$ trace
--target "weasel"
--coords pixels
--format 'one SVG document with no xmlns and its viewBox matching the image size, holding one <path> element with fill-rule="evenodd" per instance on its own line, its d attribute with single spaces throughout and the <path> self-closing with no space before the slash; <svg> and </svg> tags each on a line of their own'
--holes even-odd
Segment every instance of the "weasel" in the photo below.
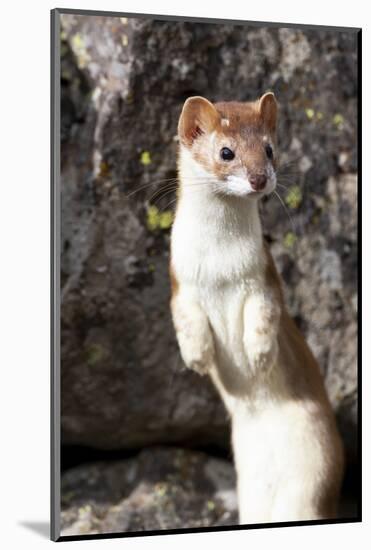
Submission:
<svg viewBox="0 0 371 550">
<path fill-rule="evenodd" d="M 258 208 L 259 199 L 274 190 L 276 185 L 277 153 L 276 147 L 277 103 L 273 93 L 266 93 L 257 101 L 212 103 L 201 97 L 190 97 L 184 104 L 178 124 L 179 150 L 178 164 L 179 180 L 178 199 L 171 237 L 170 273 L 172 290 L 171 311 L 179 348 L 185 365 L 201 374 L 209 374 L 219 393 L 231 418 L 233 456 L 237 475 L 237 490 L 240 523 L 253 523 L 325 519 L 335 517 L 343 472 L 343 448 L 317 362 L 285 307 L 280 279 L 268 247 L 264 242 Z"/>
</svg>

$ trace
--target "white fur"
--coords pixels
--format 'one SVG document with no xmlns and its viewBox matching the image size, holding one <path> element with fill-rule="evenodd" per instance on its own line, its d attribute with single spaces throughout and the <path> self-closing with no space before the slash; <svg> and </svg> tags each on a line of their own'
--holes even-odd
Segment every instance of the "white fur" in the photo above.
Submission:
<svg viewBox="0 0 371 550">
<path fill-rule="evenodd" d="M 181 195 L 172 232 L 171 258 L 179 289 L 172 301 L 173 318 L 182 355 L 186 364 L 202 373 L 209 372 L 232 418 L 232 439 L 238 482 L 240 522 L 245 523 L 315 519 L 317 515 L 315 504 L 317 474 L 323 457 L 310 436 L 313 430 L 304 406 L 291 399 L 285 381 L 285 366 L 281 364 L 278 354 L 277 333 L 280 314 L 279 307 L 266 288 L 264 276 L 265 262 L 257 201 L 238 192 L 241 181 L 228 181 L 236 193 L 226 196 L 219 192 L 220 183 L 195 162 L 187 150 L 183 147 L 180 158 Z M 198 185 L 191 186 L 192 178 Z"/>
<path fill-rule="evenodd" d="M 246 297 L 244 306 L 243 319 L 244 327 L 243 338 L 244 346 L 250 367 L 255 374 L 267 372 L 275 365 L 277 359 L 278 351 L 277 335 L 280 313 L 279 308 L 274 299 L 266 290 L 265 292 L 255 293 Z M 268 312 L 270 316 L 269 320 L 266 317 Z"/>
<path fill-rule="evenodd" d="M 174 324 L 183 361 L 190 368 L 201 374 L 207 373 L 214 363 L 214 345 L 211 332 L 205 312 L 198 305 L 190 288 L 184 285 L 181 290 L 176 300 L 172 301 L 172 312 Z"/>
<path fill-rule="evenodd" d="M 257 194 L 253 188 L 248 177 L 244 175 L 241 169 L 241 176 L 232 175 L 228 176 L 225 189 L 225 194 L 232 195 L 240 197 L 244 197 L 251 194 L 254 194 L 254 196 L 258 197 L 262 195 L 272 193 L 276 186 L 276 176 L 272 166 L 270 164 L 267 168 L 267 183 L 264 189 L 261 193 Z"/>
<path fill-rule="evenodd" d="M 316 428 L 305 413 L 302 404 L 291 401 L 285 401 L 278 404 L 267 400 L 264 406 L 258 409 L 252 414 L 247 414 L 243 407 L 233 413 L 232 438 L 236 468 L 238 473 L 238 493 L 240 517 L 241 523 L 254 523 L 319 519 L 316 504 L 316 487 L 319 482 L 320 466 L 323 461 L 322 450 L 315 445 L 316 435 L 312 431 Z"/>
</svg>

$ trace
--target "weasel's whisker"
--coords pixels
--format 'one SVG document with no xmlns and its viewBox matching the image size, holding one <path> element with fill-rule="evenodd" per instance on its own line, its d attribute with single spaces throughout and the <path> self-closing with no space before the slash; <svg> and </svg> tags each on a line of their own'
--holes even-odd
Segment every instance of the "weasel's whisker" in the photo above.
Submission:
<svg viewBox="0 0 371 550">
<path fill-rule="evenodd" d="M 286 190 L 288 190 L 288 187 L 282 184 L 277 182 L 277 186 L 284 188 Z"/>
<path fill-rule="evenodd" d="M 177 188 L 173 188 L 166 190 L 163 194 L 156 196 L 158 197 L 152 197 L 150 200 L 149 198 L 149 202 L 154 203 L 155 203 L 161 200 L 165 197 L 172 193 L 176 192 Z"/>
<path fill-rule="evenodd" d="M 178 185 L 173 183 L 163 186 L 158 189 L 149 197 L 148 201 L 151 202 L 158 199 L 162 199 L 160 198 L 169 191 L 175 191 L 178 189 Z"/>
<path fill-rule="evenodd" d="M 296 172 L 283 172 L 277 171 L 276 174 L 277 178 L 281 178 L 294 177 L 292 178 L 300 177 L 300 174 Z"/>
<path fill-rule="evenodd" d="M 174 204 L 176 203 L 177 199 L 178 198 L 175 198 L 173 199 L 164 207 L 160 209 L 161 214 L 162 213 L 167 210 Z"/>
<path fill-rule="evenodd" d="M 279 169 L 286 168 L 284 167 L 289 167 L 293 166 L 298 165 L 298 163 L 300 159 L 300 157 L 298 157 L 298 158 L 284 162 L 279 163 L 278 168 Z"/>
<path fill-rule="evenodd" d="M 278 178 L 281 186 L 281 187 L 285 184 L 287 184 L 287 188 L 288 190 L 291 185 L 291 187 L 297 185 L 300 180 L 297 178 L 291 178 L 279 176 L 277 176 L 277 180 Z M 283 182 L 285 183 L 282 183 Z"/>
<path fill-rule="evenodd" d="M 137 188 L 124 195 L 128 198 L 137 193 L 155 185 L 159 185 L 162 183 L 175 183 L 179 185 L 179 178 L 168 178 L 170 179 L 158 180 L 146 183 L 141 185 Z M 197 183 L 208 183 L 216 179 L 212 176 L 194 176 L 187 178 L 183 178 L 183 182 L 189 181 Z M 167 186 L 161 186 L 160 189 L 165 187 Z"/>
<path fill-rule="evenodd" d="M 170 179 L 158 180 L 154 181 L 143 184 L 128 193 L 125 194 L 127 198 L 154 185 L 158 185 L 162 183 L 172 182 L 176 182 L 179 180 L 176 178 L 168 178 Z"/>
<path fill-rule="evenodd" d="M 180 188 L 172 183 L 161 187 L 157 190 L 149 197 L 148 202 L 152 202 L 155 203 L 160 200 L 164 197 L 172 192 L 175 192 Z M 184 183 L 181 185 L 185 188 L 196 187 L 200 188 L 202 186 L 209 184 L 210 182 L 200 178 L 200 181 L 194 181 L 190 183 Z"/>
<path fill-rule="evenodd" d="M 288 217 L 291 224 L 292 229 L 294 234 L 298 233 L 297 232 L 292 218 L 284 202 L 279 194 L 276 190 L 274 190 L 274 194 L 276 195 L 283 207 Z"/>
</svg>

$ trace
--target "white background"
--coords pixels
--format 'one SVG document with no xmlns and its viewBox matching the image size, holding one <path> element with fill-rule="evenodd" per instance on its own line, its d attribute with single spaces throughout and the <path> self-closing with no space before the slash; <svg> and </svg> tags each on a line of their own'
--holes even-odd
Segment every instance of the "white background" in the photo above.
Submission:
<svg viewBox="0 0 371 550">
<path fill-rule="evenodd" d="M 366 13 L 367 2 L 356 0 L 345 2 L 266 0 L 259 2 L 220 2 L 189 0 L 183 4 L 160 0 L 127 2 L 114 0 L 85 0 L 54 3 L 47 0 L 30 1 L 6 2 L 1 6 L 0 152 L 0 260 L 0 333 L 1 337 L 0 358 L 1 423 L 0 440 L 0 543 L 3 548 L 35 549 L 54 544 L 48 540 L 49 500 L 49 328 L 49 107 L 50 57 L 49 10 L 58 7 L 213 17 L 237 19 L 363 27 L 364 121 L 364 173 L 363 178 L 364 244 L 364 313 L 370 312 L 370 252 L 368 241 L 370 234 L 370 107 L 370 70 L 366 71 L 366 66 L 371 67 L 370 18 Z M 370 435 L 369 366 L 365 360 L 370 357 L 366 326 L 364 342 L 363 379 L 364 471 L 364 524 L 356 524 L 181 535 L 64 543 L 70 548 L 100 547 L 163 550 L 176 546 L 180 549 L 210 545 L 238 548 L 289 548 L 312 549 L 314 545 L 323 548 L 345 549 L 370 547 L 366 537 L 370 534 Z"/>
</svg>

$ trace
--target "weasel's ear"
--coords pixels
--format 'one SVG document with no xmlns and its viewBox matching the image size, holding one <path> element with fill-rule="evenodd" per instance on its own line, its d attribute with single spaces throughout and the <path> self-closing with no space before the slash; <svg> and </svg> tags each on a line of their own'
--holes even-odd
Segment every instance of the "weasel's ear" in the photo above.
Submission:
<svg viewBox="0 0 371 550">
<path fill-rule="evenodd" d="M 200 96 L 195 96 L 187 99 L 184 104 L 178 125 L 178 134 L 181 142 L 186 146 L 190 147 L 196 138 L 200 135 L 213 131 L 219 122 L 220 120 L 220 116 L 212 103 Z"/>
<path fill-rule="evenodd" d="M 259 113 L 265 125 L 270 132 L 275 132 L 276 128 L 278 106 L 274 94 L 271 92 L 267 92 L 261 97 L 259 101 L 258 106 Z"/>
</svg>

